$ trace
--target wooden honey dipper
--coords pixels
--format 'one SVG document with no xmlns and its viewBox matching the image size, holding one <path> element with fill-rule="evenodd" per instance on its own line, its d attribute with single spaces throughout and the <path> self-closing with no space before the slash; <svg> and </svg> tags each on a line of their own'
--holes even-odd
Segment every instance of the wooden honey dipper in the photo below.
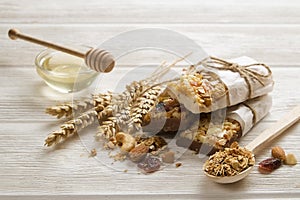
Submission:
<svg viewBox="0 0 300 200">
<path fill-rule="evenodd" d="M 105 50 L 98 49 L 96 48 L 92 48 L 88 51 L 84 53 L 78 51 L 73 49 L 56 44 L 42 40 L 33 37 L 22 33 L 19 30 L 15 29 L 10 29 L 8 33 L 9 38 L 13 40 L 20 39 L 34 43 L 44 46 L 76 56 L 84 59 L 87 66 L 92 69 L 99 72 L 103 72 L 105 73 L 109 72 L 113 69 L 115 65 L 115 61 L 113 56 L 108 52 Z"/>
</svg>

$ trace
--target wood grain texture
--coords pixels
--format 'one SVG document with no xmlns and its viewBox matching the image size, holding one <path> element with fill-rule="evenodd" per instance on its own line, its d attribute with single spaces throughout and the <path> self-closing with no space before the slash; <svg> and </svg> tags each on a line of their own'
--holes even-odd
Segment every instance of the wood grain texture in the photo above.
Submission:
<svg viewBox="0 0 300 200">
<path fill-rule="evenodd" d="M 55 103 L 54 99 L 71 100 L 72 96 L 58 94 L 48 89 L 31 68 L 17 67 L 1 67 L 1 74 L 7 74 L 1 77 L 2 85 L 0 91 L 3 96 L 0 100 L 1 117 L 1 124 L 3 130 L 0 136 L 1 143 L 0 148 L 1 155 L 0 176 L 5 182 L 0 182 L 0 193 L 10 195 L 26 195 L 37 194 L 41 195 L 60 194 L 71 194 L 82 195 L 86 194 L 103 195 L 117 195 L 132 194 L 139 195 L 162 194 L 199 195 L 206 194 L 202 197 L 217 197 L 223 193 L 236 198 L 242 193 L 244 198 L 253 197 L 259 193 L 267 193 L 277 192 L 280 185 L 282 192 L 297 196 L 300 186 L 299 179 L 300 169 L 298 165 L 292 167 L 284 166 L 270 175 L 262 175 L 255 170 L 248 178 L 239 183 L 226 186 L 219 185 L 208 181 L 200 172 L 202 161 L 188 152 L 179 160 L 184 164 L 179 169 L 172 166 L 152 175 L 130 174 L 114 170 L 113 165 L 107 166 L 95 159 L 88 157 L 88 152 L 91 148 L 84 146 L 85 142 L 76 137 L 52 150 L 43 147 L 43 141 L 47 134 L 56 129 L 63 120 L 57 121 L 43 112 L 45 107 Z M 242 141 L 242 145 L 246 144 L 266 128 L 270 126 L 296 104 L 300 104 L 297 86 L 289 83 L 296 82 L 299 72 L 299 68 L 292 68 L 288 70 L 284 68 L 274 68 L 274 75 L 276 85 L 273 93 L 274 105 L 270 114 L 249 133 Z M 299 157 L 300 148 L 297 144 L 300 140 L 300 127 L 297 125 L 289 129 L 286 134 L 275 141 L 272 145 L 280 145 L 285 148 L 287 152 L 294 152 Z M 110 76 L 117 76 L 115 80 L 133 68 L 123 68 Z M 257 158 L 257 162 L 270 155 L 269 146 Z M 96 130 L 92 128 L 82 132 L 83 135 L 93 136 Z M 109 76 L 102 79 L 104 88 L 110 87 Z M 214 188 L 217 193 L 205 193 L 210 188 Z M 284 98 L 293 94 L 294 98 Z M 160 186 L 163 181 L 164 187 Z M 13 76 L 15 81 L 11 82 Z M 282 186 L 283 182 L 288 184 Z"/>
<path fill-rule="evenodd" d="M 272 65 L 279 65 L 288 66 L 300 64 L 300 25 L 287 25 L 283 26 L 265 25 L 170 25 L 138 25 L 92 25 L 31 25 L 14 25 L 0 25 L 0 43 L 4 46 L 0 50 L 1 55 L 4 55 L 0 61 L 1 65 L 32 65 L 35 55 L 44 48 L 22 41 L 10 41 L 6 35 L 9 28 L 16 26 L 22 31 L 40 38 L 46 39 L 50 41 L 68 45 L 81 44 L 91 46 L 98 46 L 108 39 L 117 35 L 125 31 L 130 31 L 140 28 L 158 28 L 169 29 L 178 32 L 195 41 L 207 54 L 225 58 L 231 58 L 246 55 L 254 58 L 259 61 Z M 150 56 L 144 52 L 136 52 L 139 54 L 130 54 L 123 57 L 123 59 L 118 59 L 117 64 L 125 65 L 134 64 L 143 64 L 155 61 L 159 64 L 162 60 L 162 52 L 156 51 Z M 167 41 L 172 45 L 176 46 L 176 41 Z M 116 48 L 122 48 L 122 44 L 119 44 Z M 24 59 L 15 59 L 20 56 Z M 129 41 L 124 41 L 125 45 Z M 67 34 L 64 37 L 59 36 Z"/>
<path fill-rule="evenodd" d="M 21 0 L 17 1 L 5 0 L 1 2 L 0 23 L 14 23 L 39 24 L 43 23 L 50 24 L 73 24 L 84 23 L 95 24 L 134 23 L 181 23 L 179 24 L 198 23 L 213 24 L 218 23 L 231 24 L 229 23 L 242 24 L 294 24 L 298 24 L 300 20 L 299 5 L 297 0 L 284 1 L 280 0 L 251 1 L 229 0 L 217 1 L 219 0 L 187 0 L 183 2 L 179 0 L 172 0 L 172 2 L 165 0 L 142 1 L 136 0 L 123 1 L 113 0 L 103 0 L 100 2 L 96 0 L 84 1 L 86 0 L 73 0 L 72 3 L 65 1 L 54 0 L 50 2 L 46 0 L 30 0 L 32 1 Z"/>
<path fill-rule="evenodd" d="M 231 58 L 247 55 L 267 64 L 271 65 L 274 77 L 273 106 L 269 114 L 241 140 L 241 145 L 246 145 L 264 130 L 272 125 L 293 107 L 300 104 L 299 76 L 300 72 L 300 3 L 296 0 L 287 1 L 275 0 L 258 1 L 218 0 L 156 1 L 146 1 L 130 0 L 125 3 L 117 0 L 92 1 L 75 0 L 71 2 L 55 0 L 51 1 L 41 0 L 2 0 L 0 4 L 0 95 L 0 199 L 97 199 L 101 198 L 116 199 L 245 199 L 297 199 L 300 195 L 300 165 L 282 167 L 268 175 L 261 175 L 256 169 L 243 181 L 230 185 L 221 185 L 209 182 L 201 172 L 203 160 L 187 152 L 178 160 L 184 165 L 176 169 L 173 165 L 151 175 L 124 172 L 115 170 L 118 163 L 111 165 L 111 160 L 90 158 L 88 151 L 95 146 L 89 143 L 93 138 L 95 127 L 90 128 L 54 149 L 43 147 L 43 142 L 48 133 L 58 128 L 63 121 L 44 114 L 44 109 L 61 101 L 68 101 L 88 96 L 95 91 L 116 88 L 119 92 L 125 84 L 135 79 L 147 76 L 154 67 L 139 68 L 135 66 L 152 63 L 156 65 L 164 60 L 170 62 L 174 60 L 174 56 L 155 51 L 142 51 L 127 55 L 117 61 L 117 65 L 111 74 L 100 75 L 99 80 L 90 89 L 74 94 L 59 94 L 45 85 L 34 70 L 34 56 L 44 48 L 23 42 L 8 40 L 7 33 L 8 29 L 15 27 L 29 34 L 52 41 L 69 45 L 80 44 L 95 46 L 120 33 L 140 28 L 166 28 L 183 34 L 195 41 L 209 54 L 225 58 Z M 277 145 L 281 146 L 289 153 L 294 153 L 300 161 L 300 127 L 298 122 L 259 153 L 256 158 L 258 162 L 270 156 L 270 147 Z"/>
</svg>

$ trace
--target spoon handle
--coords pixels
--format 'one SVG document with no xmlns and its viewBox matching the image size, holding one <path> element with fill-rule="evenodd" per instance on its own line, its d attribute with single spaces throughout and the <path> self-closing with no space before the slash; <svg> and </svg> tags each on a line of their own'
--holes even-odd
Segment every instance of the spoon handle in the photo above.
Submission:
<svg viewBox="0 0 300 200">
<path fill-rule="evenodd" d="M 300 105 L 297 106 L 297 107 L 292 110 L 280 120 L 273 125 L 268 129 L 267 129 L 264 131 L 257 137 L 251 142 L 246 146 L 247 149 L 252 151 L 255 154 L 258 149 L 264 145 L 269 142 L 282 133 L 292 125 L 297 122 L 300 118 Z"/>
</svg>

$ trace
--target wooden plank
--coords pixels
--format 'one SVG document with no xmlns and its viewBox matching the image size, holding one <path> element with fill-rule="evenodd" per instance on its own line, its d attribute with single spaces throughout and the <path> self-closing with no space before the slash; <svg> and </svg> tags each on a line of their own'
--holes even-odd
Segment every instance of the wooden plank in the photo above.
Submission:
<svg viewBox="0 0 300 200">
<path fill-rule="evenodd" d="M 107 162 L 98 158 L 96 159 L 88 157 L 90 148 L 86 149 L 84 141 L 76 137 L 61 145 L 55 150 L 42 147 L 42 143 L 45 136 L 43 131 L 52 127 L 44 123 L 20 123 L 0 123 L 3 128 L 3 132 L 0 136 L 0 160 L 2 164 L 0 167 L 0 191 L 1 195 L 49 195 L 53 194 L 60 195 L 150 195 L 154 194 L 159 195 L 174 194 L 187 195 L 198 195 L 198 197 L 220 197 L 225 194 L 228 197 L 241 195 L 245 198 L 254 197 L 259 194 L 269 194 L 271 197 L 275 193 L 282 197 L 288 193 L 290 197 L 299 195 L 299 190 L 300 184 L 299 179 L 300 169 L 299 165 L 291 167 L 287 166 L 283 166 L 269 175 L 263 175 L 258 172 L 257 168 L 243 181 L 235 184 L 227 185 L 221 185 L 208 181 L 201 172 L 201 168 L 203 160 L 198 158 L 190 152 L 186 152 L 179 160 L 183 165 L 178 169 L 174 165 L 168 166 L 161 171 L 150 175 L 145 175 L 137 173 L 126 173 L 122 171 L 117 171 L 113 168 L 118 167 L 118 163 L 103 165 Z M 272 145 L 281 145 L 288 152 L 293 152 L 299 157 L 300 148 L 298 144 L 300 140 L 300 127 L 299 124 L 289 129 L 286 134 L 273 142 Z M 272 125 L 272 121 L 258 124 L 242 141 L 242 144 L 246 144 L 266 128 Z M 270 144 L 266 149 L 261 152 L 257 157 L 257 162 L 270 156 Z M 85 134 L 93 134 L 93 129 L 89 129 Z M 209 188 L 214 188 L 213 193 Z M 97 152 L 101 152 L 100 147 Z"/>
<path fill-rule="evenodd" d="M 209 55 L 215 55 L 222 58 L 231 58 L 246 55 L 254 58 L 259 61 L 272 65 L 280 65 L 285 66 L 298 65 L 300 62 L 300 25 L 175 25 L 169 24 L 167 25 L 151 25 L 150 27 L 169 29 L 184 35 L 193 40 Z M 126 31 L 131 31 L 138 28 L 149 28 L 149 25 L 125 25 L 123 24 L 115 25 L 24 25 L 10 24 L 12 25 L 0 25 L 0 34 L 6 35 L 9 28 L 16 27 L 26 33 L 48 40 L 69 45 L 78 44 L 82 44 L 90 46 L 98 46 L 108 39 Z M 22 41 L 12 41 L 5 37 L 0 37 L 1 46 L 0 53 L 3 57 L 0 61 L 0 65 L 34 65 L 34 59 L 37 53 L 44 48 Z M 150 63 L 160 63 L 164 60 L 170 61 L 173 56 L 162 51 L 150 51 L 144 50 L 126 54 L 121 58 L 117 60 L 118 64 L 125 65 L 129 65 L 133 64 L 138 65 Z M 126 45 L 131 41 L 124 41 L 124 44 L 114 44 L 113 47 L 121 51 L 123 47 L 122 45 Z M 167 41 L 165 42 L 176 47 L 178 41 Z"/>
<path fill-rule="evenodd" d="M 185 24 L 190 23 L 207 23 L 211 24 L 220 23 L 228 24 L 232 23 L 245 24 L 254 24 L 258 23 L 263 24 L 298 24 L 300 20 L 300 14 L 299 12 L 300 6 L 297 0 L 292 0 L 287 2 L 279 0 L 267 0 L 263 1 L 257 0 L 253 1 L 225 0 L 221 1 L 213 0 L 187 0 L 183 3 L 179 0 L 170 1 L 166 0 L 142 1 L 134 0 L 123 2 L 116 0 L 105 0 L 100 2 L 96 0 L 85 1 L 83 0 L 73 0 L 72 3 L 65 1 L 54 0 L 50 2 L 46 0 L 33 1 L 19 0 L 3 0 L 0 5 L 1 14 L 0 15 L 0 23 L 20 23 L 37 24 L 41 23 L 54 24 L 63 24 L 92 23 L 96 24 L 101 23 L 181 23 Z"/>
<path fill-rule="evenodd" d="M 99 90 L 108 91 L 106 90 L 121 92 L 126 87 L 124 86 L 134 80 L 148 76 L 154 69 L 144 68 L 143 69 L 127 67 L 118 68 L 110 74 L 101 75 L 90 88 L 78 93 L 70 94 L 62 94 L 55 91 L 48 87 L 37 74 L 33 68 L 15 67 L 2 67 L 0 69 L 1 84 L 0 93 L 3 94 L 0 100 L 0 108 L 3 112 L 0 116 L 0 120 L 8 122 L 19 121 L 30 122 L 39 121 L 54 122 L 53 118 L 46 115 L 44 111 L 47 106 L 55 105 L 59 102 L 68 101 L 75 99 L 89 98 L 91 94 Z M 285 67 L 272 68 L 275 82 L 274 91 L 272 92 L 273 98 L 273 107 L 271 111 L 271 115 L 267 116 L 266 120 L 272 122 L 277 120 L 288 110 L 300 103 L 300 91 L 298 91 L 300 67 L 291 68 L 287 71 Z"/>
</svg>

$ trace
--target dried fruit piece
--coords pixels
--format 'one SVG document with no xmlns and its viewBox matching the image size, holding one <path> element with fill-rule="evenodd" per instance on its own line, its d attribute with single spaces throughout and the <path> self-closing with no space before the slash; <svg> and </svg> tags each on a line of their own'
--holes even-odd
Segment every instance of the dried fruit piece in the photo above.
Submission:
<svg viewBox="0 0 300 200">
<path fill-rule="evenodd" d="M 169 151 L 163 154 L 162 155 L 162 161 L 166 163 L 174 163 L 175 157 L 175 153 L 173 151 Z"/>
<path fill-rule="evenodd" d="M 159 159 L 154 157 L 149 156 L 147 157 L 140 163 L 138 163 L 137 167 L 141 169 L 146 173 L 151 173 L 159 170 L 161 165 L 161 163 Z"/>
<path fill-rule="evenodd" d="M 142 143 L 138 145 L 129 152 L 129 158 L 134 162 L 138 162 L 145 158 L 145 157 L 147 154 L 149 150 L 149 147 L 147 146 L 143 143 Z"/>
<path fill-rule="evenodd" d="M 276 169 L 277 169 L 281 166 L 282 162 L 280 159 L 276 158 L 269 158 L 265 160 L 263 160 L 263 161 L 259 163 L 259 169 L 261 173 L 270 173 Z"/>
<path fill-rule="evenodd" d="M 293 165 L 297 164 L 297 160 L 294 154 L 288 154 L 287 153 L 286 158 L 284 163 L 288 165 Z"/>
<path fill-rule="evenodd" d="M 272 157 L 280 159 L 282 161 L 284 161 L 286 159 L 286 155 L 284 150 L 279 146 L 274 146 L 276 147 L 273 147 L 271 151 Z"/>
<path fill-rule="evenodd" d="M 182 163 L 178 162 L 180 163 L 176 163 L 175 166 L 177 168 L 182 166 Z"/>
</svg>

